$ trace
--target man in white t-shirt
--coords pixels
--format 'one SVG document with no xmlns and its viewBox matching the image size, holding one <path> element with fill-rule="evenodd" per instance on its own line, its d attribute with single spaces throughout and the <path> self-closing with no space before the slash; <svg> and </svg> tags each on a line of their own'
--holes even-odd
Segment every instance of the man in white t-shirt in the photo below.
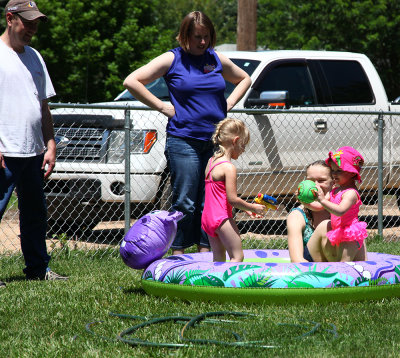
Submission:
<svg viewBox="0 0 400 358">
<path fill-rule="evenodd" d="M 40 12 L 34 1 L 10 0 L 5 7 L 6 29 L 0 37 L 0 198 L 0 221 L 15 188 L 17 193 L 20 216 L 20 229 L 21 247 L 25 262 L 24 272 L 27 278 L 45 280 L 68 279 L 50 270 L 48 266 L 50 259 L 46 247 L 47 211 L 43 187 L 44 181 L 52 172 L 56 162 L 56 146 L 52 118 L 48 104 L 48 99 L 56 95 L 44 62 L 40 54 L 29 45 L 33 35 L 37 32 L 39 21 L 46 21 L 47 17 Z M 0 281 L 0 287 L 5 287 L 4 283 Z"/>
</svg>

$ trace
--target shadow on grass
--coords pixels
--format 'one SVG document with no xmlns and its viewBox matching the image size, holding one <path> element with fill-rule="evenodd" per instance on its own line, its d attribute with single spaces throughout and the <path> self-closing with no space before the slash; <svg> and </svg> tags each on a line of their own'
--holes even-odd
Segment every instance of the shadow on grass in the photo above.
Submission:
<svg viewBox="0 0 400 358">
<path fill-rule="evenodd" d="M 24 281 L 28 281 L 25 276 L 26 275 L 16 275 L 18 276 L 13 276 L 6 278 L 2 278 L 2 281 L 6 283 L 17 282 Z"/>
<path fill-rule="evenodd" d="M 76 239 L 90 243 L 101 244 L 114 245 L 118 245 L 124 237 L 124 228 L 118 228 L 116 229 L 103 229 L 88 231 L 76 235 Z"/>
<path fill-rule="evenodd" d="M 141 288 L 131 288 L 129 289 L 123 289 L 123 293 L 126 294 L 134 294 L 142 296 L 147 296 L 147 293 Z"/>
</svg>

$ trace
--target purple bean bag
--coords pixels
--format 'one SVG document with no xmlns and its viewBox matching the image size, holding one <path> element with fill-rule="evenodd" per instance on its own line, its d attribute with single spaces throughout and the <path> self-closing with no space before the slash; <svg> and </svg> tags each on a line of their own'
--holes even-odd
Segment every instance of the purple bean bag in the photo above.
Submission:
<svg viewBox="0 0 400 358">
<path fill-rule="evenodd" d="M 134 223 L 124 238 L 120 246 L 120 254 L 125 264 L 134 269 L 144 269 L 152 262 L 161 258 L 169 249 L 175 237 L 177 229 L 177 222 L 183 217 L 183 213 L 177 211 L 173 212 L 163 211 L 154 211 L 145 215 Z"/>
</svg>

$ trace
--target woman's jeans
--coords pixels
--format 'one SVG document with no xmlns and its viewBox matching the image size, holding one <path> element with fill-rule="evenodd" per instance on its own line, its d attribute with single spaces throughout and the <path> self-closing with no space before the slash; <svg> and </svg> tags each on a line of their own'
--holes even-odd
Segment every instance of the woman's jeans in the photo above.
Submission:
<svg viewBox="0 0 400 358">
<path fill-rule="evenodd" d="M 184 249 L 196 244 L 206 247 L 210 247 L 207 235 L 201 228 L 201 218 L 204 202 L 205 180 L 205 170 L 208 160 L 213 154 L 213 146 L 211 141 L 205 141 L 180 138 L 168 135 L 166 141 L 165 154 L 170 172 L 172 189 L 172 209 L 182 212 L 184 216 L 178 223 L 178 227 L 176 236 L 171 248 L 174 249 Z"/>
<path fill-rule="evenodd" d="M 26 267 L 24 271 L 28 279 L 43 276 L 50 260 L 46 247 L 47 214 L 47 210 L 44 193 L 44 181 L 43 172 L 41 168 L 43 161 L 43 154 L 32 157 L 4 157 L 6 168 L 0 168 L 0 222 L 3 216 L 14 189 L 16 188 L 18 199 L 21 247 L 25 262 Z"/>
</svg>

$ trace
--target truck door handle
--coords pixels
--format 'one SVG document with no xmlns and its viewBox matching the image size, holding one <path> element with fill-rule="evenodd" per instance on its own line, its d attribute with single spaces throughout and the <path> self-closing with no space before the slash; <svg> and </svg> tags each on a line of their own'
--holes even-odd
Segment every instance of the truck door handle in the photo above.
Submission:
<svg viewBox="0 0 400 358">
<path fill-rule="evenodd" d="M 314 130 L 317 132 L 326 132 L 328 128 L 327 127 L 327 120 L 324 118 L 317 118 L 314 123 L 315 127 Z"/>
</svg>

